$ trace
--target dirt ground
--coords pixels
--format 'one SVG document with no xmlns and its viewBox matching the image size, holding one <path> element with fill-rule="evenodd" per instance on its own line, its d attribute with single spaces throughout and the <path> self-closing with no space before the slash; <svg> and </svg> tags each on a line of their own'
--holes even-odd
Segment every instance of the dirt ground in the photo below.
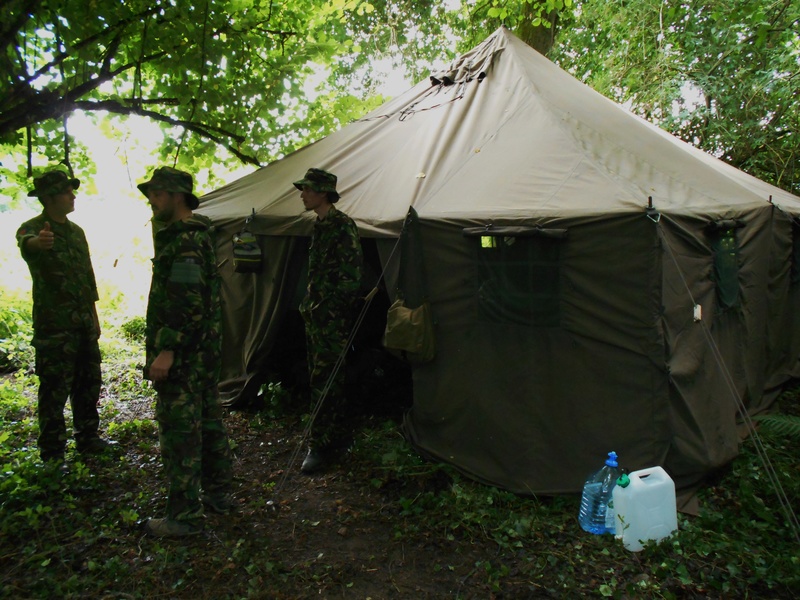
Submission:
<svg viewBox="0 0 800 600">
<path fill-rule="evenodd" d="M 252 431 L 245 414 L 230 416 L 231 437 L 238 443 L 236 471 L 238 511 L 231 517 L 208 517 L 212 534 L 229 540 L 260 539 L 269 546 L 268 555 L 277 569 L 287 576 L 282 590 L 271 589 L 264 597 L 271 596 L 278 591 L 287 598 L 332 597 L 355 598 L 486 598 L 491 596 L 484 574 L 475 567 L 484 560 L 497 560 L 497 546 L 492 542 L 465 544 L 438 538 L 427 531 L 415 532 L 404 523 L 391 485 L 378 489 L 370 485 L 372 465 L 363 464 L 356 453 L 347 454 L 325 472 L 309 476 L 298 471 L 304 455 L 298 429 L 272 428 L 266 431 Z M 520 598 L 530 594 L 522 588 Z M 277 510 L 269 509 L 271 500 Z"/>
<path fill-rule="evenodd" d="M 168 597 L 205 598 L 241 597 L 274 598 L 495 598 L 484 565 L 517 559 L 501 556 L 498 545 L 489 539 L 448 539 L 431 531 L 430 524 L 419 528 L 402 515 L 399 499 L 423 491 L 408 488 L 408 482 L 393 482 L 381 466 L 366 461 L 369 450 L 347 452 L 322 473 L 309 475 L 299 472 L 305 453 L 300 416 L 270 421 L 247 412 L 230 411 L 225 418 L 235 450 L 235 513 L 224 516 L 208 513 L 206 530 L 200 537 L 177 540 L 157 540 L 141 535 L 135 562 L 153 560 L 157 546 L 177 551 L 183 546 L 204 551 L 192 554 L 192 581 L 184 591 L 167 593 Z M 143 480 L 152 484 L 149 501 L 141 510 L 163 508 L 164 497 L 159 497 L 158 485 L 163 485 L 157 458 L 151 456 L 138 459 L 151 474 Z M 513 570 L 504 576 L 502 598 L 531 598 L 530 586 L 523 578 L 515 583 Z M 186 574 L 174 565 L 163 571 L 165 591 Z M 148 419 L 148 407 L 128 407 L 127 419 Z M 429 490 L 438 484 L 429 478 L 419 484 Z M 401 436 L 399 419 L 394 421 L 397 437 Z M 535 597 L 550 597 L 546 592 Z"/>
</svg>

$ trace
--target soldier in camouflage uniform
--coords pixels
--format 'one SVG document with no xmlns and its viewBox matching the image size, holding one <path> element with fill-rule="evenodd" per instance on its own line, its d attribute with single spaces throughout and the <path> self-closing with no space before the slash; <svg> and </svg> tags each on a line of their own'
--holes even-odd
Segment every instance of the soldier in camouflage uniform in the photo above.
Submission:
<svg viewBox="0 0 800 600">
<path fill-rule="evenodd" d="M 176 537 L 198 533 L 203 529 L 204 505 L 215 512 L 228 513 L 232 507 L 230 496 L 232 477 L 230 449 L 217 389 L 220 372 L 221 344 L 221 321 L 220 286 L 210 219 L 192 212 L 200 203 L 192 192 L 193 182 L 190 174 L 167 166 L 155 170 L 150 180 L 138 185 L 152 207 L 155 224 L 161 225 L 154 235 L 155 256 L 146 317 L 146 377 L 152 381 L 157 394 L 156 414 L 164 469 L 169 483 L 166 518 L 148 519 L 144 529 L 152 535 Z"/>
<path fill-rule="evenodd" d="M 337 176 L 320 169 L 310 168 L 302 180 L 293 183 L 300 190 L 305 209 L 315 211 L 317 216 L 309 250 L 308 289 L 299 309 L 305 322 L 312 406 L 318 402 L 339 358 L 346 350 L 347 342 L 358 313 L 363 273 L 363 256 L 357 227 L 353 220 L 333 205 L 340 199 L 336 190 Z M 343 363 L 329 386 L 326 397 L 311 427 L 308 453 L 303 462 L 301 470 L 308 473 L 323 467 L 333 453 L 347 443 L 350 433 L 345 423 L 344 368 Z"/>
<path fill-rule="evenodd" d="M 32 277 L 33 315 L 34 333 L 32 343 L 36 353 L 36 373 L 39 378 L 38 400 L 39 446 L 41 459 L 62 465 L 67 438 L 64 409 L 69 396 L 73 414 L 73 431 L 78 451 L 82 453 L 102 452 L 109 444 L 98 436 L 99 419 L 97 406 L 101 387 L 101 356 L 98 343 L 100 331 L 95 302 L 99 299 L 88 246 L 83 230 L 66 217 L 74 210 L 75 193 L 81 183 L 62 171 L 48 171 L 34 180 L 34 188 L 28 195 L 39 199 L 44 208 L 41 214 L 23 224 L 16 233 L 18 245 Z"/>
</svg>

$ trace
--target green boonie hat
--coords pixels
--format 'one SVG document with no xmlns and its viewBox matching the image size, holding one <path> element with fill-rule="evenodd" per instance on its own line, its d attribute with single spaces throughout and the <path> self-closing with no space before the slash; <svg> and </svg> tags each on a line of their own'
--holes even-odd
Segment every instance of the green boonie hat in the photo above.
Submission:
<svg viewBox="0 0 800 600">
<path fill-rule="evenodd" d="M 340 196 L 336 190 L 337 176 L 324 170 L 316 168 L 310 168 L 306 173 L 304 178 L 298 181 L 292 183 L 297 189 L 302 191 L 303 187 L 308 187 L 317 192 L 327 192 L 335 195 L 335 199 L 338 200 Z"/>
<path fill-rule="evenodd" d="M 28 197 L 37 197 L 53 195 L 65 192 L 70 187 L 74 190 L 79 188 L 80 182 L 77 178 L 69 178 L 68 174 L 60 170 L 53 170 L 45 173 L 39 177 L 34 178 L 34 189 L 28 192 Z"/>
<path fill-rule="evenodd" d="M 188 207 L 193 210 L 199 206 L 199 200 L 193 193 L 193 178 L 189 173 L 170 167 L 161 167 L 155 169 L 150 180 L 137 185 L 138 188 L 146 197 L 150 189 L 161 190 L 176 193 L 185 193 Z"/>
</svg>

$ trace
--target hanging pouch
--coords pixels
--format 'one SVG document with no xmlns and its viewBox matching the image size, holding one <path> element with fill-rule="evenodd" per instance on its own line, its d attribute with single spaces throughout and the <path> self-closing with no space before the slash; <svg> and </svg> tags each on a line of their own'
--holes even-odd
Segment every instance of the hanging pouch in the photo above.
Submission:
<svg viewBox="0 0 800 600">
<path fill-rule="evenodd" d="M 233 260 L 235 272 L 242 273 L 247 273 L 260 272 L 262 265 L 262 253 L 255 234 L 245 230 L 234 234 L 233 239 Z"/>
<path fill-rule="evenodd" d="M 249 273 L 260 272 L 262 267 L 262 252 L 256 235 L 247 229 L 247 225 L 255 216 L 255 212 L 253 209 L 253 214 L 246 220 L 244 229 L 233 235 L 232 241 L 233 247 L 233 257 L 234 271 L 240 273 Z"/>
<path fill-rule="evenodd" d="M 430 362 L 435 359 L 435 342 L 434 321 L 430 303 L 427 296 L 427 288 L 421 242 L 418 229 L 418 215 L 412 206 L 409 211 L 403 226 L 399 243 L 401 247 L 401 255 L 398 278 L 399 285 L 395 301 L 388 310 L 382 345 L 392 354 L 412 364 L 422 364 Z M 409 295 L 405 293 L 406 285 L 409 279 L 416 282 L 418 289 L 414 298 L 419 298 L 412 303 L 418 305 L 412 308 L 406 304 Z M 407 271 L 410 265 L 413 271 Z"/>
<path fill-rule="evenodd" d="M 421 305 L 415 308 L 408 308 L 402 298 L 398 298 L 391 306 L 387 313 L 387 320 L 383 342 L 384 347 L 393 354 L 413 364 L 420 364 L 432 361 L 435 355 L 433 319 L 428 301 L 424 301 Z"/>
</svg>

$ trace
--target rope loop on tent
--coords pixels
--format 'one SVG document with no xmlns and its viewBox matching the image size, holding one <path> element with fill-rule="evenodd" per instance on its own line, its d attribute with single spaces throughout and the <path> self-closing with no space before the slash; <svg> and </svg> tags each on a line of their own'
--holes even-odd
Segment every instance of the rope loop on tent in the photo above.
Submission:
<svg viewBox="0 0 800 600">
<path fill-rule="evenodd" d="M 655 223 L 658 224 L 661 218 L 661 214 L 654 208 L 652 196 L 648 196 L 648 205 L 646 209 L 646 213 L 647 217 Z"/>
<path fill-rule="evenodd" d="M 456 82 L 459 86 L 454 97 L 436 104 L 422 108 L 417 108 L 418 105 L 428 98 L 437 94 L 454 83 L 445 84 L 444 82 L 434 81 L 432 77 L 432 85 L 419 100 L 393 113 L 377 115 L 367 118 L 358 119 L 354 122 L 366 122 L 381 119 L 387 119 L 397 115 L 400 122 L 404 121 L 408 118 L 419 112 L 423 112 L 439 108 L 448 104 L 461 100 L 464 96 L 468 81 Z M 476 80 L 480 83 L 484 77 L 481 77 Z"/>
<path fill-rule="evenodd" d="M 785 209 L 780 205 L 773 202 L 772 194 L 770 195 L 768 201 L 772 206 L 778 210 L 784 215 L 795 225 L 800 225 L 800 217 L 790 212 Z"/>
<path fill-rule="evenodd" d="M 694 308 L 694 322 L 699 323 L 707 343 L 730 392 L 736 403 L 738 411 L 748 429 L 748 437 L 753 440 L 754 446 L 769 481 L 786 517 L 789 528 L 794 535 L 796 541 L 800 544 L 800 524 L 796 515 L 777 474 L 768 456 L 765 448 L 741 396 L 736 389 L 733 379 L 725 363 L 722 354 L 705 322 L 699 316 L 698 305 L 693 297 L 685 276 L 681 269 L 673 250 L 662 227 L 657 227 L 658 235 L 683 283 Z"/>
</svg>

